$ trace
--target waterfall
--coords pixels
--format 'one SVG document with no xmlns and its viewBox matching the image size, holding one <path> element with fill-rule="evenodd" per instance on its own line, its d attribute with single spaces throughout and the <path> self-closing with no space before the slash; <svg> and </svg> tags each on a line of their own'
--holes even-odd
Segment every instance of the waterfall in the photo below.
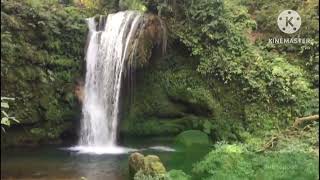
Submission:
<svg viewBox="0 0 320 180">
<path fill-rule="evenodd" d="M 135 149 L 126 148 L 117 146 L 117 131 L 119 118 L 120 98 L 122 85 L 125 78 L 132 80 L 132 76 L 130 76 L 137 67 L 136 59 L 139 59 L 140 66 L 147 62 L 151 55 L 153 47 L 161 46 L 161 52 L 165 52 L 167 42 L 165 26 L 161 18 L 154 15 L 144 15 L 136 11 L 124 11 L 106 16 L 88 18 L 87 22 L 89 30 L 86 48 L 86 71 L 82 112 L 83 116 L 81 121 L 80 138 L 77 146 L 69 148 L 81 153 L 110 154 L 126 153 Z"/>
<path fill-rule="evenodd" d="M 86 57 L 85 95 L 82 110 L 83 116 L 81 124 L 80 139 L 79 146 L 99 147 L 115 147 L 116 145 L 119 110 L 120 91 L 124 73 L 128 67 L 127 63 L 133 44 L 137 35 L 142 27 L 143 15 L 135 11 L 125 11 L 108 15 L 107 19 L 103 18 L 96 22 L 95 18 L 90 18 L 87 20 L 89 29 Z"/>
</svg>

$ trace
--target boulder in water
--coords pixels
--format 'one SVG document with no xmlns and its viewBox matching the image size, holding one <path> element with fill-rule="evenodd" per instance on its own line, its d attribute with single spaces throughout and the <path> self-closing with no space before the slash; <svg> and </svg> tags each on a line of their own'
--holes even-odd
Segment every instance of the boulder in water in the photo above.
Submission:
<svg viewBox="0 0 320 180">
<path fill-rule="evenodd" d="M 155 155 L 149 155 L 145 157 L 144 158 L 144 162 L 145 170 L 147 174 L 155 175 L 164 174 L 166 173 L 166 170 L 159 157 Z"/>
<path fill-rule="evenodd" d="M 129 171 L 130 177 L 133 177 L 135 174 L 136 173 L 141 169 L 143 169 L 144 165 L 144 156 L 140 153 L 136 152 L 132 154 L 131 154 L 129 158 Z"/>
<path fill-rule="evenodd" d="M 158 177 L 166 174 L 166 170 L 164 166 L 159 157 L 155 155 L 151 155 L 145 156 L 140 153 L 136 152 L 136 153 L 131 154 L 129 158 L 129 170 L 130 178 L 133 179 L 133 178 L 138 172 L 146 176 Z"/>
</svg>

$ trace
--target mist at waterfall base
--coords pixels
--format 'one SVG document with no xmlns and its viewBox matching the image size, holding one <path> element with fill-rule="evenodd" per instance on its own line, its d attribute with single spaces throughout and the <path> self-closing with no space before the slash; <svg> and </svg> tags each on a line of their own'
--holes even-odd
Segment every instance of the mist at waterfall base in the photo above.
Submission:
<svg viewBox="0 0 320 180">
<path fill-rule="evenodd" d="M 121 147 L 116 145 L 119 114 L 120 94 L 123 76 L 126 71 L 130 68 L 127 61 L 132 61 L 132 52 L 137 45 L 135 39 L 143 27 L 143 14 L 135 11 L 124 11 L 113 14 L 109 14 L 105 19 L 102 15 L 97 23 L 94 17 L 87 19 L 89 31 L 87 43 L 86 59 L 85 94 L 82 111 L 83 115 L 81 122 L 80 139 L 78 145 L 68 149 L 82 153 L 107 154 L 119 154 L 137 151 L 137 149 Z M 164 146 L 159 149 L 169 149 Z"/>
</svg>

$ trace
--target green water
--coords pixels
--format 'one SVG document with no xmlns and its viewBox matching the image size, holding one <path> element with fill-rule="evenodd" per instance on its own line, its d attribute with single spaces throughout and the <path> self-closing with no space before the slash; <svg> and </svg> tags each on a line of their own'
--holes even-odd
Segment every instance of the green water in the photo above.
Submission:
<svg viewBox="0 0 320 180">
<path fill-rule="evenodd" d="M 1 155 L 1 179 L 21 179 L 25 180 L 38 179 L 48 180 L 55 179 L 61 180 L 66 179 L 80 179 L 84 177 L 89 180 L 124 180 L 128 179 L 128 158 L 129 154 L 120 154 L 114 155 L 106 154 L 102 155 L 82 154 L 64 149 L 67 146 L 41 146 L 43 147 L 31 148 L 19 148 L 2 150 Z M 182 169 L 188 172 L 191 168 L 193 163 L 199 160 L 208 152 L 208 148 L 201 148 L 193 150 L 193 152 L 186 152 L 179 150 L 173 152 L 150 149 L 149 148 L 153 146 L 160 146 L 173 147 L 173 143 L 167 138 L 147 138 L 143 139 L 128 139 L 120 144 L 127 147 L 134 148 L 145 155 L 150 154 L 158 155 L 168 170 L 173 169 Z"/>
</svg>

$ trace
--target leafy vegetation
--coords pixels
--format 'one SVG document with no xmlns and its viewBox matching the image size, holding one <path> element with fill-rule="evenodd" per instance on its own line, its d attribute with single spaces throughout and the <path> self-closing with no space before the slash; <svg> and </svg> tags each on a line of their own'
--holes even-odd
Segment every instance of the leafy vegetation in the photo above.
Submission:
<svg viewBox="0 0 320 180">
<path fill-rule="evenodd" d="M 83 58 L 83 49 L 85 41 L 86 27 L 84 20 L 85 14 L 82 10 L 72 7 L 60 5 L 55 2 L 41 3 L 37 3 L 34 1 L 3 1 L 1 4 L 1 51 L 1 83 L 5 85 L 1 89 L 1 94 L 7 96 L 16 98 L 10 109 L 20 121 L 22 125 L 32 125 L 33 130 L 29 131 L 45 139 L 44 134 L 56 138 L 58 138 L 70 120 L 77 116 L 78 111 L 76 99 L 72 92 L 73 83 L 76 76 L 80 77 L 81 69 L 81 62 Z M 41 129 L 41 134 L 40 131 L 35 129 Z"/>
<path fill-rule="evenodd" d="M 6 127 L 10 130 L 9 126 L 16 121 L 15 116 L 20 122 L 17 126 L 26 127 L 28 135 L 21 134 L 23 141 L 15 140 L 14 145 L 29 141 L 25 137 L 38 142 L 52 142 L 60 137 L 66 132 L 76 133 L 75 128 L 81 114 L 79 105 L 73 92 L 74 80 L 84 75 L 83 60 L 87 29 L 85 19 L 96 14 L 105 14 L 127 9 L 150 13 L 158 14 L 167 25 L 169 38 L 168 49 L 166 56 L 159 56 L 155 50 L 147 66 L 137 69 L 133 87 L 124 86 L 123 97 L 123 110 L 120 130 L 123 135 L 148 136 L 175 135 L 187 130 L 197 130 L 206 134 L 216 145 L 201 161 L 194 164 L 191 171 L 171 170 L 165 176 L 157 177 L 137 173 L 134 179 L 173 179 L 177 180 L 208 179 L 318 179 L 318 155 L 314 153 L 318 148 L 318 121 L 298 129 L 288 128 L 295 118 L 319 114 L 319 34 L 319 2 L 314 0 L 303 1 L 297 0 L 276 1 L 266 0 L 251 1 L 247 0 L 132 0 L 94 0 L 48 0 L 44 1 L 34 0 L 6 0 L 1 2 L 1 84 L 1 96 L 15 97 L 13 102 L 10 98 L 1 97 L 1 127 Z M 278 29 L 275 21 L 279 13 L 285 9 L 292 9 L 299 12 L 303 20 L 302 28 L 293 35 L 285 35 Z M 267 39 L 276 37 L 291 38 L 301 37 L 310 39 L 312 43 L 302 44 L 270 44 Z M 188 135 L 187 140 L 197 141 L 196 137 Z M 195 152 L 189 151 L 184 158 Z"/>
<path fill-rule="evenodd" d="M 11 116 L 9 116 L 7 110 L 8 112 L 10 105 L 9 107 L 9 102 L 7 101 L 13 101 L 14 99 L 15 98 L 1 97 L 1 109 L 4 109 L 2 110 L 1 111 L 1 126 L 2 130 L 5 131 L 4 127 L 2 127 L 3 126 L 8 126 L 9 128 L 12 122 L 19 123 L 19 122 L 15 117 Z"/>
<path fill-rule="evenodd" d="M 319 15 L 317 11 L 319 3 L 315 1 L 284 1 L 280 3 L 275 1 L 259 1 L 255 2 L 243 0 L 239 1 L 200 0 L 196 1 L 144 1 L 148 10 L 160 15 L 166 20 L 170 35 L 171 45 L 175 50 L 170 49 L 167 56 L 163 58 L 155 58 L 153 63 L 145 71 L 137 73 L 137 81 L 136 90 L 129 114 L 125 118 L 124 132 L 141 135 L 149 134 L 141 127 L 152 119 L 152 126 L 145 127 L 158 135 L 163 128 L 162 135 L 172 128 L 171 133 L 192 129 L 198 129 L 210 135 L 211 139 L 215 142 L 223 140 L 237 144 L 219 144 L 200 162 L 194 165 L 191 179 L 317 179 L 318 175 L 317 157 L 314 153 L 318 146 L 317 123 L 304 129 L 292 130 L 283 130 L 287 133 L 281 133 L 283 128 L 290 126 L 295 118 L 319 113 L 318 88 L 319 55 L 318 50 Z M 283 34 L 277 27 L 275 20 L 281 11 L 289 8 L 299 12 L 304 22 L 299 32 L 291 36 Z M 299 37 L 311 39 L 311 43 L 298 45 L 294 44 L 269 44 L 267 39 L 276 37 Z M 277 140 L 272 145 L 272 151 L 257 153 L 265 144 L 268 138 Z M 304 166 L 308 166 L 308 172 L 304 171 Z M 152 92 L 152 97 L 147 96 L 148 92 Z M 153 128 L 160 128 L 156 132 Z M 135 127 L 139 133 L 134 132 Z"/>
<path fill-rule="evenodd" d="M 254 15 L 258 26 L 254 34 L 258 34 L 256 44 L 270 51 L 275 51 L 281 53 L 286 53 L 291 63 L 298 64 L 310 73 L 308 73 L 308 77 L 312 80 L 313 85 L 316 86 L 319 84 L 319 79 L 318 75 L 319 69 L 319 56 L 318 52 L 319 44 L 319 15 L 317 11 L 319 7 L 319 2 L 314 0 L 307 1 L 295 1 L 297 0 L 274 2 L 276 1 L 269 1 L 268 3 L 261 1 L 257 1 L 254 3 L 244 0 L 243 3 L 249 8 L 250 14 Z M 274 20 L 283 9 L 292 9 L 298 11 L 302 19 L 302 25 L 299 31 L 293 35 L 289 36 L 281 33 L 281 36 L 288 37 L 294 37 L 309 38 L 311 41 L 311 43 L 305 44 L 289 44 L 285 46 L 281 45 L 273 44 L 275 45 L 262 43 L 267 40 L 271 37 L 279 37 L 280 34 L 275 21 Z M 294 55 L 293 57 L 289 55 Z"/>
<path fill-rule="evenodd" d="M 311 155 L 301 152 L 295 152 L 295 150 L 288 152 L 278 153 L 280 152 L 272 152 L 265 154 L 255 154 L 247 150 L 247 148 L 243 145 L 237 145 L 217 144 L 215 149 L 206 156 L 204 160 L 195 165 L 193 171 L 195 173 L 196 179 L 271 179 L 314 179 L 318 178 L 318 159 Z"/>
<path fill-rule="evenodd" d="M 173 1 L 143 1 L 150 11 L 162 11 L 161 15 L 166 21 L 170 33 L 171 45 L 179 49 L 169 50 L 167 56 L 162 58 L 155 58 L 151 64 L 142 71 L 137 73 L 137 82 L 132 99 L 128 103 L 129 109 L 124 118 L 123 132 L 139 135 L 174 133 L 190 129 L 199 129 L 209 134 L 214 141 L 221 140 L 245 140 L 247 131 L 257 135 L 261 135 L 288 126 L 295 117 L 307 116 L 318 113 L 318 89 L 314 87 L 309 71 L 299 63 L 293 63 L 292 61 L 304 61 L 298 51 L 289 55 L 276 51 L 270 51 L 267 40 L 263 41 L 253 41 L 251 36 L 259 30 L 260 22 L 252 18 L 254 13 L 249 2 L 237 1 L 199 1 L 195 4 L 190 1 L 177 2 Z M 151 8 L 156 6 L 156 10 Z M 276 30 L 278 34 L 282 32 Z M 152 92 L 149 97 L 148 92 Z"/>
<path fill-rule="evenodd" d="M 236 2 L 210 1 L 202 1 L 192 6 L 186 6 L 187 11 L 185 15 L 187 19 L 179 24 L 175 24 L 175 28 L 179 37 L 186 46 L 190 47 L 192 55 L 200 57 L 200 63 L 197 70 L 210 79 L 219 79 L 226 84 L 235 82 L 241 91 L 243 100 L 248 102 L 257 101 L 293 104 L 297 102 L 296 96 L 303 94 L 306 96 L 311 93 L 310 84 L 305 77 L 305 73 L 301 68 L 291 65 L 285 58 L 275 54 L 264 52 L 251 45 L 245 35 L 255 24 L 251 19 L 245 7 Z M 235 10 L 235 6 L 240 7 Z"/>
</svg>

